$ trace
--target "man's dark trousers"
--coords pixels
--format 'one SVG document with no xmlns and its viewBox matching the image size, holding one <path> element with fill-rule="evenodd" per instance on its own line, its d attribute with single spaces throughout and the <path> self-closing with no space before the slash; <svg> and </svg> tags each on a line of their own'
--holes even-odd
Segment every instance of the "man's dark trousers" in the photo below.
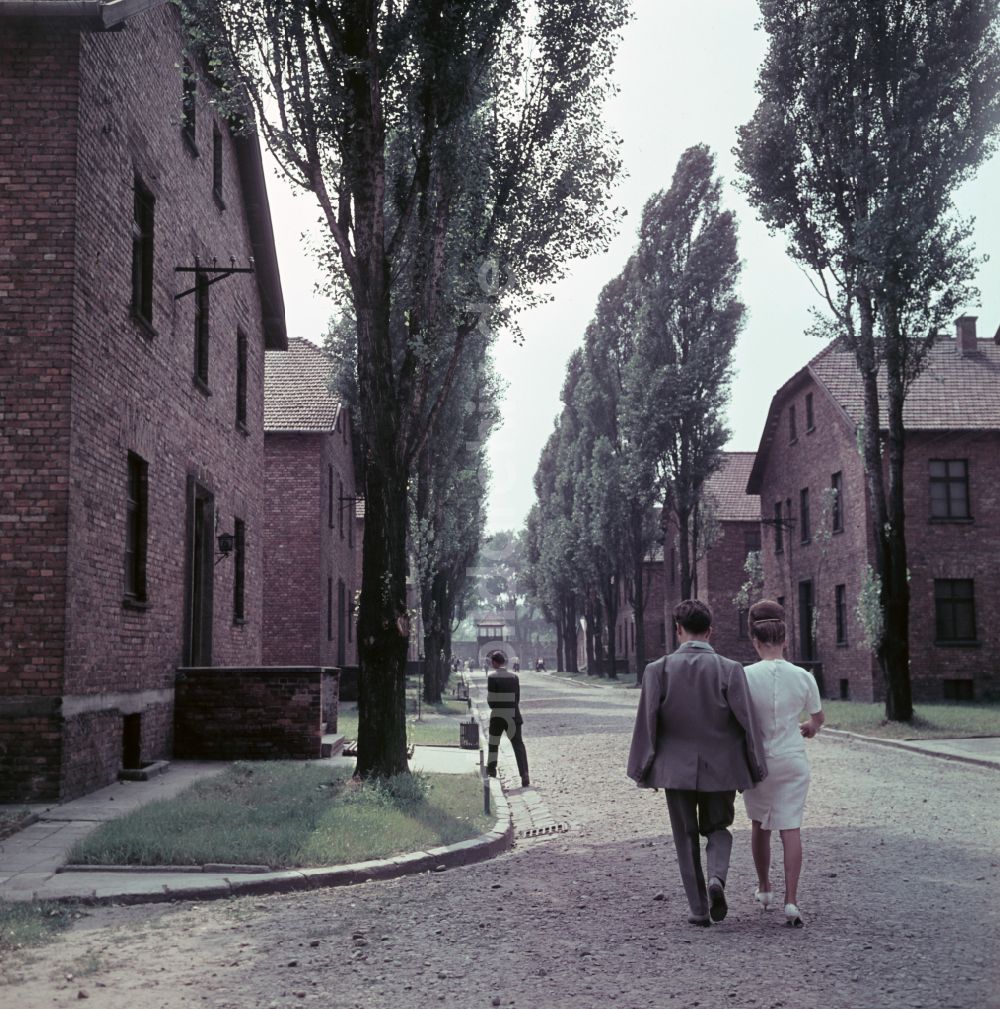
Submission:
<svg viewBox="0 0 1000 1009">
<path fill-rule="evenodd" d="M 517 764 L 519 774 L 522 779 L 529 777 L 528 762 L 526 750 L 522 737 L 522 725 L 509 716 L 491 714 L 489 722 L 489 737 L 487 766 L 495 769 L 497 762 L 499 745 L 501 736 L 506 735 L 511 742 Z"/>
<path fill-rule="evenodd" d="M 700 836 L 707 837 L 706 849 L 708 877 L 716 877 L 724 884 L 727 878 L 732 846 L 732 835 L 728 829 L 734 821 L 735 790 L 708 792 L 685 790 L 665 789 L 666 799 L 681 878 L 692 914 L 701 917 L 708 915 L 709 907 L 706 883 L 701 861 Z"/>
</svg>

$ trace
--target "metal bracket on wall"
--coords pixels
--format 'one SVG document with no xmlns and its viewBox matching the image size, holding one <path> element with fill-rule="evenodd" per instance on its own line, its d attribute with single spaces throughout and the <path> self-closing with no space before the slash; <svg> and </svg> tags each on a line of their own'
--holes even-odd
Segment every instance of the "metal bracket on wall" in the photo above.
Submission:
<svg viewBox="0 0 1000 1009">
<path fill-rule="evenodd" d="M 230 257 L 230 267 L 217 268 L 217 260 L 213 258 L 211 267 L 203 266 L 195 256 L 195 265 L 191 267 L 175 267 L 175 273 L 192 273 L 196 275 L 196 285 L 174 296 L 176 301 L 198 290 L 199 286 L 207 287 L 234 274 L 249 274 L 254 273 L 254 259 L 250 258 L 248 267 L 242 268 L 236 267 L 234 257 Z M 204 280 L 206 276 L 211 278 Z"/>
</svg>

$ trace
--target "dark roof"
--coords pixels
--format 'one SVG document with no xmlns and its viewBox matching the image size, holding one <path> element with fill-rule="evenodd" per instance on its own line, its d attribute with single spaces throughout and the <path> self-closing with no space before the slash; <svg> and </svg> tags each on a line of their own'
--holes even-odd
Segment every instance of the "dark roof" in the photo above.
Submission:
<svg viewBox="0 0 1000 1009">
<path fill-rule="evenodd" d="M 1000 430 L 1000 344 L 991 339 L 976 341 L 976 350 L 964 354 L 959 352 L 957 340 L 942 336 L 932 345 L 926 366 L 908 391 L 903 410 L 904 427 L 908 430 Z M 853 354 L 840 340 L 835 340 L 781 386 L 772 399 L 747 489 L 750 493 L 759 490 L 768 453 L 773 442 L 781 411 L 788 396 L 799 388 L 813 382 L 830 395 L 849 427 L 857 428 L 863 421 L 863 391 Z M 878 379 L 881 429 L 887 430 L 885 372 L 880 372 Z"/>
<path fill-rule="evenodd" d="M 284 351 L 273 351 L 265 353 L 265 384 L 264 423 L 265 431 L 329 432 L 335 429 L 340 404 L 338 394 L 330 388 L 334 361 L 324 350 L 310 341 L 300 338 L 288 340 L 288 349 Z"/>
<path fill-rule="evenodd" d="M 61 17 L 74 18 L 88 23 L 89 27 L 108 29 L 116 27 L 127 19 L 148 9 L 162 5 L 167 0 L 0 0 L 0 16 L 19 17 Z"/>
<path fill-rule="evenodd" d="M 706 486 L 707 494 L 714 498 L 716 509 L 715 516 L 718 521 L 759 521 L 761 515 L 759 497 L 747 492 L 747 484 L 755 459 L 755 452 L 723 452 L 722 456 L 723 460 L 719 468 L 709 479 Z"/>
</svg>

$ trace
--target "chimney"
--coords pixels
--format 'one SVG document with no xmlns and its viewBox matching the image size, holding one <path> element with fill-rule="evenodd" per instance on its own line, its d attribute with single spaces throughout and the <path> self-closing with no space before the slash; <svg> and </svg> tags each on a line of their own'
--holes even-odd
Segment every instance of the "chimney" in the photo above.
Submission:
<svg viewBox="0 0 1000 1009">
<path fill-rule="evenodd" d="M 956 319 L 956 336 L 958 353 L 963 356 L 975 351 L 977 347 L 976 326 L 977 317 L 965 315 Z"/>
</svg>

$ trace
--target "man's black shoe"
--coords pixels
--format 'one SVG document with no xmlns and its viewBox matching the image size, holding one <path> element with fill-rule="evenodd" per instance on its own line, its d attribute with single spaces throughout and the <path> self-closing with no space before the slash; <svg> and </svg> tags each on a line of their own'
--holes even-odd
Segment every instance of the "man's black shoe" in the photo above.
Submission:
<svg viewBox="0 0 1000 1009">
<path fill-rule="evenodd" d="M 710 905 L 709 914 L 712 921 L 720 922 L 727 916 L 728 908 L 724 892 L 724 884 L 716 877 L 711 877 L 708 884 L 708 894 L 710 901 Z"/>
</svg>

